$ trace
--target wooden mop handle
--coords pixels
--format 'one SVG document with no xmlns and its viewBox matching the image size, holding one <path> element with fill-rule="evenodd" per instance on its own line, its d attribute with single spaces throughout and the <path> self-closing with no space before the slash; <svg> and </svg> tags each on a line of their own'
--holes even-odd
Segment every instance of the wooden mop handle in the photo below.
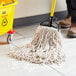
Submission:
<svg viewBox="0 0 76 76">
<path fill-rule="evenodd" d="M 53 17 L 54 15 L 55 8 L 56 2 L 56 0 L 53 0 L 52 5 L 52 7 L 50 16 Z"/>
</svg>

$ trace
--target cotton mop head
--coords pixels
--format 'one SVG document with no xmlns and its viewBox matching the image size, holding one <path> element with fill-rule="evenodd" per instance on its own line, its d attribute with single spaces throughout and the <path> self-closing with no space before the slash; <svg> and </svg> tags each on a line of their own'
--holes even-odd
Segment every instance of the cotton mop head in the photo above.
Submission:
<svg viewBox="0 0 76 76">
<path fill-rule="evenodd" d="M 32 63 L 41 64 L 50 64 L 54 63 L 59 64 L 65 60 L 65 56 L 63 52 L 62 51 L 62 42 L 61 37 L 58 31 L 55 29 L 51 27 L 41 26 L 39 26 L 36 31 L 32 40 L 30 43 L 25 45 L 25 46 L 14 49 L 14 51 L 10 52 L 9 55 L 10 56 L 20 60 L 24 60 Z"/>
</svg>

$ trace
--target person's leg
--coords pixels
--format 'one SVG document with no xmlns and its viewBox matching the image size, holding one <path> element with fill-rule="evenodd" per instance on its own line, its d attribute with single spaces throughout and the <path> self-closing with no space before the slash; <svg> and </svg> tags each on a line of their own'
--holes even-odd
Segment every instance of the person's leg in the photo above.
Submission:
<svg viewBox="0 0 76 76">
<path fill-rule="evenodd" d="M 71 23 L 72 23 L 70 28 L 68 32 L 68 36 L 71 37 L 75 37 L 76 39 L 76 0 L 71 0 Z"/>
<path fill-rule="evenodd" d="M 72 14 L 71 18 L 72 16 L 72 21 L 71 19 L 72 23 L 76 23 L 76 0 L 71 0 L 71 5 L 72 11 L 71 16 Z"/>
<path fill-rule="evenodd" d="M 67 8 L 68 14 L 66 18 L 65 19 L 60 21 L 59 24 L 61 27 L 62 28 L 69 28 L 71 25 L 71 0 L 66 0 Z"/>
<path fill-rule="evenodd" d="M 68 14 L 72 15 L 71 14 L 71 0 L 66 0 L 67 6 Z"/>
</svg>

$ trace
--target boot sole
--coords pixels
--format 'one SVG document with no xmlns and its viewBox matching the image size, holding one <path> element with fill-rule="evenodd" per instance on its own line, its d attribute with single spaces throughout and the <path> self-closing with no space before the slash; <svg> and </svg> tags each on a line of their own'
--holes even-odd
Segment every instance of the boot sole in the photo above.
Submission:
<svg viewBox="0 0 76 76">
<path fill-rule="evenodd" d="M 61 28 L 66 29 L 71 27 L 67 25 L 68 26 L 61 26 Z"/>
<path fill-rule="evenodd" d="M 70 38 L 76 38 L 76 34 L 71 34 L 67 36 Z"/>
</svg>

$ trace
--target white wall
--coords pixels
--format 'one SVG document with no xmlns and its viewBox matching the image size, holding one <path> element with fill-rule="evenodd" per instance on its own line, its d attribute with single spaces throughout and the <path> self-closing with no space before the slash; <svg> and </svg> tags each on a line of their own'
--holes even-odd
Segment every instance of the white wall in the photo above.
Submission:
<svg viewBox="0 0 76 76">
<path fill-rule="evenodd" d="M 18 5 L 16 5 L 15 14 L 15 18 L 25 17 L 37 15 L 48 13 L 50 12 L 51 8 L 52 0 L 18 0 Z M 56 4 L 56 8 L 55 11 L 61 11 L 66 10 L 66 4 L 65 0 L 57 0 Z"/>
</svg>

